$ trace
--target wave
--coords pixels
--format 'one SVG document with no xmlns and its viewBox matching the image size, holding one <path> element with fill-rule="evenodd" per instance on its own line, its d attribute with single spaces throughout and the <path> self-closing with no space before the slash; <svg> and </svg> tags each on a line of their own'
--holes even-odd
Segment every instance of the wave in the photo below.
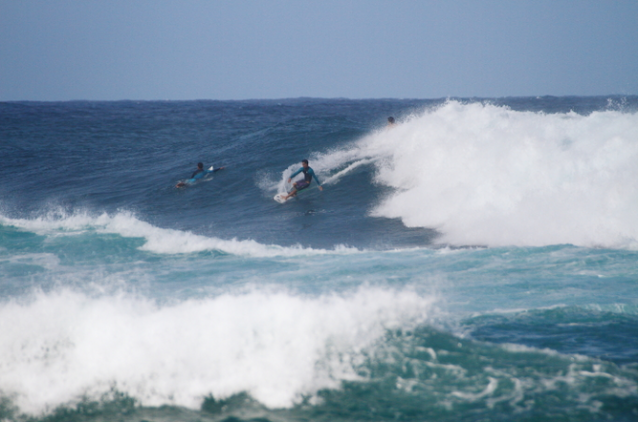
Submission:
<svg viewBox="0 0 638 422">
<path fill-rule="evenodd" d="M 479 412 L 491 419 L 505 412 L 535 414 L 551 403 L 554 410 L 570 412 L 576 409 L 600 416 L 601 403 L 606 412 L 623 412 L 622 402 L 635 403 L 638 380 L 632 363 L 626 367 L 578 353 L 591 347 L 591 328 L 634 342 L 632 336 L 626 336 L 627 321 L 615 322 L 582 314 L 585 323 L 595 323 L 579 331 L 554 313 L 519 314 L 510 324 L 497 315 L 472 319 L 473 340 L 430 327 L 439 316 L 436 297 L 419 295 L 413 291 L 363 287 L 342 295 L 301 296 L 282 291 L 260 289 L 164 305 L 131 295 L 91 297 L 67 289 L 0 304 L 0 320 L 7 322 L 2 332 L 0 392 L 24 413 L 34 415 L 53 408 L 104 397 L 104 392 L 115 391 L 145 407 L 175 405 L 197 410 L 207 398 L 215 397 L 218 404 L 243 393 L 270 409 L 312 412 L 343 415 L 345 408 L 350 420 L 361 414 L 349 404 L 360 403 L 367 412 L 379 405 L 379 397 L 393 397 L 387 406 L 424 420 L 434 415 L 436 420 L 457 420 L 458 412 Z M 536 331 L 520 330 L 520 323 L 551 331 L 553 336 L 538 336 Z M 528 334 L 534 346 L 521 342 L 520 334 Z M 636 330 L 635 318 L 630 321 L 632 332 Z"/>
<path fill-rule="evenodd" d="M 29 300 L 0 303 L 0 320 L 5 322 L 0 347 L 3 375 L 0 379 L 0 392 L 13 397 L 22 411 L 33 413 L 86 396 L 97 395 L 115 386 L 146 405 L 172 404 L 197 408 L 204 396 L 226 397 L 243 391 L 270 407 L 290 406 L 304 396 L 325 388 L 336 388 L 342 380 L 354 380 L 360 378 L 354 370 L 361 351 L 381 338 L 388 329 L 412 327 L 427 320 L 435 298 L 420 296 L 409 290 L 397 291 L 375 288 L 362 288 L 349 294 L 308 297 L 256 289 L 242 294 L 231 294 L 161 306 L 152 301 L 123 294 L 113 296 L 91 297 L 67 289 L 47 294 L 39 293 Z"/>
<path fill-rule="evenodd" d="M 195 234 L 191 232 L 157 227 L 151 224 L 140 220 L 132 213 L 123 211 L 112 215 L 105 213 L 96 216 L 85 212 L 79 212 L 69 215 L 63 212 L 55 211 L 44 216 L 28 219 L 11 218 L 0 215 L 0 225 L 11 226 L 39 234 L 52 236 L 73 235 L 87 231 L 116 234 L 129 238 L 142 238 L 146 241 L 140 249 L 160 254 L 180 254 L 207 251 L 217 251 L 228 254 L 242 256 L 263 257 L 313 255 L 322 255 L 334 253 L 357 253 L 357 249 L 338 245 L 332 250 L 307 248 L 300 246 L 285 247 L 277 245 L 265 245 L 252 240 L 239 240 L 235 239 L 227 240 Z"/>
<path fill-rule="evenodd" d="M 443 244 L 497 246 L 544 246 L 558 244 L 570 244 L 589 247 L 638 248 L 638 166 L 638 113 L 613 110 L 594 112 L 588 115 L 514 111 L 506 107 L 480 103 L 450 101 L 412 116 L 396 127 L 380 130 L 341 150 L 317 157 L 316 168 L 326 173 L 362 160 L 370 160 L 376 166 L 375 183 L 393 188 L 393 192 L 369 212 L 373 217 L 400 218 L 405 226 L 433 228 L 442 233 L 438 241 Z"/>
</svg>

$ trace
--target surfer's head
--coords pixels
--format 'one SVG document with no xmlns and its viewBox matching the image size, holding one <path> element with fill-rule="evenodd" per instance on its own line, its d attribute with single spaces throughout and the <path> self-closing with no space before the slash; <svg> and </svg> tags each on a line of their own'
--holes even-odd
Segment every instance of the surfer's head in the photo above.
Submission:
<svg viewBox="0 0 638 422">
<path fill-rule="evenodd" d="M 308 161 L 307 159 L 303 159 L 301 162 L 303 167 L 308 167 Z"/>
<path fill-rule="evenodd" d="M 203 164 L 204 163 L 201 162 L 197 163 L 198 170 L 199 169 L 203 169 Z"/>
<path fill-rule="evenodd" d="M 395 120 L 394 117 L 390 116 L 389 118 L 388 116 L 388 124 L 392 125 L 395 124 Z"/>
</svg>

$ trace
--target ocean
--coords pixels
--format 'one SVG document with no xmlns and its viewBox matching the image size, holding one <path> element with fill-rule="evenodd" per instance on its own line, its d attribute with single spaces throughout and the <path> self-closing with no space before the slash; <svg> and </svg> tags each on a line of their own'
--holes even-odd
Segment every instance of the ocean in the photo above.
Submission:
<svg viewBox="0 0 638 422">
<path fill-rule="evenodd" d="M 3 102 L 0 108 L 0 421 L 123 421 L 127 422 L 194 421 L 638 421 L 638 96 L 597 97 L 454 98 L 423 100 L 301 99 L 238 101 Z M 273 196 L 290 188 L 287 180 L 306 158 L 325 189 L 313 185 L 282 205 Z M 174 185 L 191 177 L 197 163 L 225 168 L 181 189 Z"/>
</svg>

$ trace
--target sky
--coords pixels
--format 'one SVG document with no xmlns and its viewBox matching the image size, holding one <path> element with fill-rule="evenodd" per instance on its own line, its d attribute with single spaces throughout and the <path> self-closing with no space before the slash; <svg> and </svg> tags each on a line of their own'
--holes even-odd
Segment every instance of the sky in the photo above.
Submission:
<svg viewBox="0 0 638 422">
<path fill-rule="evenodd" d="M 415 98 L 598 95 L 638 95 L 638 0 L 241 0 L 0 0 L 0 101 L 131 100 L 230 100 L 310 97 L 329 98 Z"/>
</svg>

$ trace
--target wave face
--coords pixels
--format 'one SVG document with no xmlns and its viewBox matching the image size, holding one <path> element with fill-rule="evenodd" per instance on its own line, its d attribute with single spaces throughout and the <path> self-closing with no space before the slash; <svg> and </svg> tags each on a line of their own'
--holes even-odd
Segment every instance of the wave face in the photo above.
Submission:
<svg viewBox="0 0 638 422">
<path fill-rule="evenodd" d="M 638 278 L 636 165 L 638 98 L 540 98 L 489 100 L 331 100 L 142 102 L 0 103 L 0 174 L 6 183 L 0 184 L 0 420 L 5 421 L 334 421 L 507 420 L 633 421 L 638 413 Z M 287 179 L 307 157 L 325 189 L 308 188 L 283 206 L 271 198 L 289 187 Z M 196 162 L 225 168 L 182 190 L 175 183 L 189 177 Z M 397 126 L 385 127 L 389 114 L 397 118 Z"/>
</svg>

